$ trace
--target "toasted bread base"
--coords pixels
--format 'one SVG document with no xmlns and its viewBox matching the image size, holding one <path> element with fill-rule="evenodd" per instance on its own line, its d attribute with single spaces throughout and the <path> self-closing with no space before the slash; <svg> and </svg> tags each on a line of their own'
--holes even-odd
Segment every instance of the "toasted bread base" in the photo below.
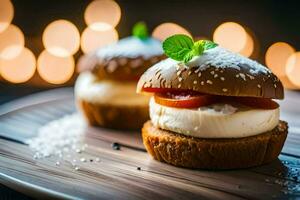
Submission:
<svg viewBox="0 0 300 200">
<path fill-rule="evenodd" d="M 209 169 L 233 169 L 253 167 L 268 163 L 276 159 L 280 153 L 284 144 L 287 134 L 288 127 L 286 122 L 282 121 L 279 122 L 278 126 L 271 131 L 254 136 L 242 138 L 220 139 L 212 139 L 196 138 L 157 128 L 152 125 L 151 121 L 147 121 L 142 129 L 142 134 L 143 142 L 148 152 L 154 159 L 177 166 L 190 168 Z"/>
<path fill-rule="evenodd" d="M 79 109 L 80 109 L 90 125 L 94 126 L 98 126 L 108 128 L 128 130 L 135 130 L 140 129 L 143 125 L 149 118 L 149 110 L 148 105 L 144 106 L 128 106 L 122 105 L 96 104 L 81 100 L 78 99 L 77 102 Z"/>
</svg>

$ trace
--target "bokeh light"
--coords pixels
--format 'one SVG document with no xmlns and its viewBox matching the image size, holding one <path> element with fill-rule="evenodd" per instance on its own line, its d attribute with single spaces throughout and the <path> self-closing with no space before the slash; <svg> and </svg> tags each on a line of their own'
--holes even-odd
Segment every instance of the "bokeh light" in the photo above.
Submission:
<svg viewBox="0 0 300 200">
<path fill-rule="evenodd" d="M 16 58 L 8 59 L 0 59 L 0 73 L 3 78 L 8 81 L 14 83 L 22 83 L 27 81 L 34 75 L 36 68 L 36 60 L 34 55 L 29 49 L 25 48 L 24 47 L 20 54 L 15 57 Z"/>
<path fill-rule="evenodd" d="M 0 0 L 0 33 L 6 29 L 10 24 L 13 18 L 14 13 L 14 9 L 13 5 L 10 0 Z"/>
<path fill-rule="evenodd" d="M 56 20 L 48 25 L 44 31 L 43 36 L 43 43 L 48 52 L 56 56 L 66 57 L 75 54 L 78 50 L 80 46 L 80 35 L 78 30 L 75 25 L 70 22 L 66 20 Z"/>
<path fill-rule="evenodd" d="M 119 23 L 121 16 L 121 10 L 119 6 L 115 1 L 111 0 L 95 0 L 90 3 L 87 7 L 84 14 L 84 18 L 87 25 L 94 30 L 102 31 L 110 29 L 111 27 L 113 28 Z"/>
<path fill-rule="evenodd" d="M 98 31 L 93 29 L 89 27 L 88 27 L 83 31 L 81 39 L 81 48 L 84 53 L 89 53 L 94 51 L 99 48 L 100 48 L 109 44 L 117 41 L 118 39 L 118 33 L 114 28 L 112 29 L 107 30 L 103 31 Z"/>
<path fill-rule="evenodd" d="M 288 59 L 295 51 L 295 50 L 292 46 L 287 43 L 283 42 L 277 42 L 273 44 L 268 48 L 268 49 L 265 56 L 265 62 L 267 66 L 271 69 L 273 73 L 277 75 L 278 77 L 282 77 L 285 76 L 286 72 L 285 67 L 286 67 L 286 63 Z"/>
<path fill-rule="evenodd" d="M 16 26 L 11 24 L 2 32 L 0 34 L 0 58 L 3 59 L 11 59 L 15 57 L 21 53 L 24 47 L 25 41 L 24 36 L 21 30 Z"/>
<path fill-rule="evenodd" d="M 300 52 L 296 52 L 289 56 L 288 60 L 287 58 L 286 67 L 286 74 L 289 79 L 292 83 L 298 87 L 300 87 Z"/>
<path fill-rule="evenodd" d="M 191 34 L 184 28 L 177 24 L 173 23 L 164 23 L 162 24 L 161 24 L 155 28 L 152 34 L 153 37 L 161 41 L 165 40 L 168 37 L 175 34 L 183 34 L 191 36 Z"/>
<path fill-rule="evenodd" d="M 251 37 L 250 33 L 247 33 L 247 38 L 246 43 L 244 47 L 239 53 L 244 56 L 246 57 L 250 57 L 253 53 L 254 51 L 254 40 L 252 36 Z"/>
<path fill-rule="evenodd" d="M 217 27 L 213 35 L 213 41 L 217 43 L 221 46 L 230 50 L 234 52 L 239 53 L 243 51 L 247 45 L 248 38 L 249 36 L 245 29 L 240 25 L 238 23 L 232 22 L 225 22 Z"/>
<path fill-rule="evenodd" d="M 292 83 L 286 75 L 284 76 L 279 77 L 279 78 L 281 81 L 284 87 L 284 88 L 294 90 L 300 88 L 298 87 Z"/>
<path fill-rule="evenodd" d="M 66 57 L 61 57 L 55 56 L 45 50 L 39 55 L 37 62 L 37 69 L 40 76 L 45 80 L 50 83 L 55 84 L 62 84 L 68 81 L 72 76 L 74 72 L 75 68 L 75 62 L 73 57 L 72 56 Z"/>
</svg>

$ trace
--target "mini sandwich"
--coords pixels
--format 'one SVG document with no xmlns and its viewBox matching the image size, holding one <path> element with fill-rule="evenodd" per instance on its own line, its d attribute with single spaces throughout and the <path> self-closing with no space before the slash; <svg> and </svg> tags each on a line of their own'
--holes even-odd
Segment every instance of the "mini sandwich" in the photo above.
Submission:
<svg viewBox="0 0 300 200">
<path fill-rule="evenodd" d="M 147 31 L 146 26 L 142 23 L 138 23 L 133 30 L 133 36 L 122 39 L 116 43 L 103 48 L 90 55 L 87 55 L 79 64 L 79 68 L 90 69 L 80 74 L 76 82 L 75 89 L 75 95 L 80 109 L 87 120 L 92 125 L 118 129 L 138 129 L 142 127 L 143 123 L 149 119 L 149 97 L 141 96 L 136 94 L 136 85 L 139 78 L 146 69 L 160 60 L 164 57 L 160 41 L 147 36 Z"/>
<path fill-rule="evenodd" d="M 150 116 L 151 120 L 145 123 L 142 129 L 143 142 L 148 152 L 154 159 L 177 166 L 190 168 L 213 169 L 228 169 L 252 167 L 268 163 L 276 159 L 281 151 L 287 136 L 287 123 L 279 119 L 279 105 L 271 99 L 283 99 L 284 93 L 282 83 L 269 69 L 254 61 L 229 51 L 210 41 L 202 40 L 195 42 L 186 35 L 174 35 L 164 41 L 163 46 L 165 53 L 169 58 L 162 61 L 149 68 L 140 78 L 137 88 L 137 93 L 146 93 L 154 95 L 150 101 Z"/>
</svg>

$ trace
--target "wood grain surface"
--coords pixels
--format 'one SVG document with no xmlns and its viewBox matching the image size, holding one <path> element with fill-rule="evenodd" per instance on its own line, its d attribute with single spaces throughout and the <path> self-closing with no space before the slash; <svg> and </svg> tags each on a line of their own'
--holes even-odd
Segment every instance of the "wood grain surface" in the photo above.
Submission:
<svg viewBox="0 0 300 200">
<path fill-rule="evenodd" d="M 86 128 L 83 140 L 88 145 L 83 153 L 70 153 L 69 157 L 60 158 L 54 157 L 39 159 L 33 159 L 33 153 L 25 143 L 27 139 L 34 137 L 38 128 L 50 121 L 76 111 L 73 99 L 72 88 L 56 90 L 27 97 L 23 99 L 3 105 L 0 109 L 0 170 L 0 182 L 5 185 L 35 198 L 50 199 L 56 198 L 69 199 L 295 199 L 300 198 L 300 120 L 300 109 L 298 105 L 300 94 L 295 92 L 287 92 L 285 101 L 281 102 L 282 118 L 290 123 L 290 132 L 282 153 L 279 159 L 270 164 L 259 167 L 242 170 L 214 171 L 202 170 L 191 170 L 172 166 L 152 160 L 144 150 L 139 133 L 125 132 L 90 127 Z M 73 164 L 74 159 L 78 161 L 82 158 L 86 158 L 86 162 L 77 162 L 79 169 L 75 170 Z M 121 144 L 121 150 L 113 150 L 112 145 L 113 141 Z M 99 162 L 95 160 L 99 157 Z M 60 164 L 56 165 L 58 160 Z"/>
</svg>

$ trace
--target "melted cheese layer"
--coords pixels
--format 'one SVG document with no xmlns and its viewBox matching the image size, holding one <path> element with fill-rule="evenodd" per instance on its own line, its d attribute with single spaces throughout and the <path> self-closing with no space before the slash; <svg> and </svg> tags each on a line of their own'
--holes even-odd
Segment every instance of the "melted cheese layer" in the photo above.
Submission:
<svg viewBox="0 0 300 200">
<path fill-rule="evenodd" d="M 80 74 L 76 82 L 75 87 L 75 96 L 80 99 L 84 100 L 91 103 L 99 103 L 113 105 L 136 106 L 148 106 L 149 101 L 149 97 L 141 95 L 136 94 L 136 82 L 119 82 L 107 80 L 98 80 L 96 76 L 95 76 L 90 72 L 85 72 Z"/>
<path fill-rule="evenodd" d="M 271 130 L 277 126 L 279 122 L 279 108 L 272 110 L 256 109 L 252 109 L 248 107 L 236 107 L 226 104 L 216 104 L 195 109 L 190 109 L 169 107 L 158 104 L 155 102 L 154 98 L 151 98 L 150 103 L 150 117 L 153 125 L 159 128 L 190 136 L 202 138 L 241 138 L 260 134 Z"/>
</svg>

